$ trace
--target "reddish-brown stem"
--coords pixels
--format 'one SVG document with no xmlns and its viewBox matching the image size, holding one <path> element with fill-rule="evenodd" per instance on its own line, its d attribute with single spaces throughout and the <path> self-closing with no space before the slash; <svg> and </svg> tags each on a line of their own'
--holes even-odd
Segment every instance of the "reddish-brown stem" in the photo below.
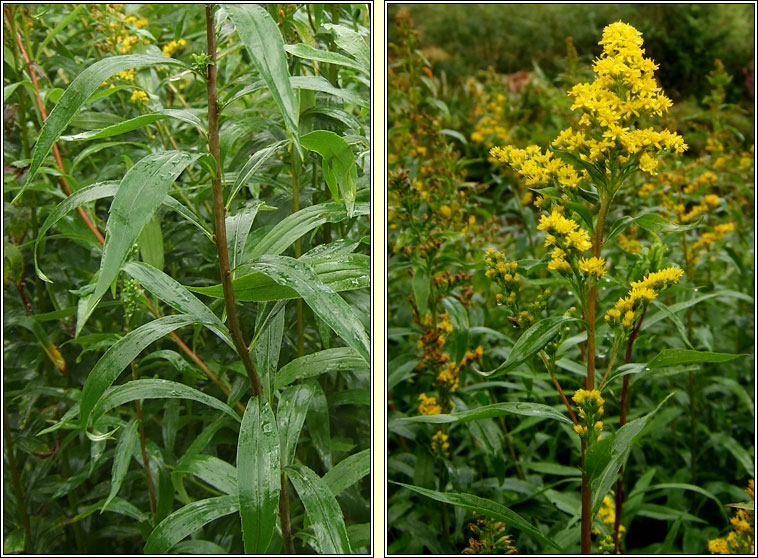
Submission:
<svg viewBox="0 0 758 558">
<path fill-rule="evenodd" d="M 556 376 L 552 374 L 551 375 L 552 380 L 569 412 L 572 419 L 575 425 L 578 425 L 578 420 L 575 414 L 572 409 L 570 404 L 565 395 L 560 385 Z"/>
<path fill-rule="evenodd" d="M 231 278 L 226 231 L 225 216 L 221 170 L 217 92 L 216 41 L 213 12 L 213 5 L 206 5 L 206 25 L 207 45 L 210 62 L 207 68 L 208 122 L 208 143 L 209 149 L 216 162 L 216 171 L 212 178 L 213 207 L 215 226 L 215 235 L 223 293 L 230 333 L 250 379 L 252 389 L 255 396 L 261 396 L 263 392 L 258 375 L 246 344 L 243 338 L 236 311 L 234 291 Z"/>
<path fill-rule="evenodd" d="M 17 32 L 15 35 L 16 41 L 27 68 L 34 88 L 37 104 L 43 121 L 47 119 L 47 114 L 41 98 L 39 85 L 37 79 L 32 63 L 25 49 L 20 37 Z M 86 224 L 97 238 L 100 243 L 104 244 L 104 238 L 93 222 L 82 208 L 78 206 L 77 210 Z M 53 144 L 52 150 L 57 164 L 61 173 L 66 173 L 65 169 L 57 144 Z M 71 195 L 71 190 L 64 176 L 59 176 L 59 181 L 62 188 L 67 195 Z M 11 15 L 7 7 L 5 7 L 5 14 L 10 19 Z M 10 27 L 8 22 L 6 19 L 6 26 Z"/>
<path fill-rule="evenodd" d="M 145 435 L 141 403 L 140 399 L 135 401 L 136 407 L 141 451 L 151 506 L 151 511 L 155 520 L 157 510 L 157 506 L 155 490 L 146 449 Z M 131 365 L 133 379 L 137 381 L 139 377 L 134 361 Z"/>
<path fill-rule="evenodd" d="M 623 464 L 620 468 L 616 486 L 615 500 L 616 508 L 613 537 L 615 550 L 616 554 L 621 551 L 620 531 L 621 521 L 623 510 Z M 619 428 L 623 427 L 626 423 L 628 402 L 629 382 L 629 374 L 623 377 L 622 391 L 620 403 L 619 422 Z M 631 362 L 633 346 L 646 314 L 647 306 L 645 306 L 642 313 L 627 342 L 624 363 L 627 364 Z"/>
</svg>

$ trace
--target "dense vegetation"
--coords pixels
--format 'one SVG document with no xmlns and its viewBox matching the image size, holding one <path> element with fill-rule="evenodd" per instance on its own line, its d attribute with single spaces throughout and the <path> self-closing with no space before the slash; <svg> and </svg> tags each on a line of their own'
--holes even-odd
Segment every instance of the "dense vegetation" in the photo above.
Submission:
<svg viewBox="0 0 758 558">
<path fill-rule="evenodd" d="M 5 5 L 4 10 L 4 450 L 3 552 L 106 554 L 167 553 L 368 553 L 370 545 L 369 205 L 370 165 L 370 16 L 366 4 L 312 5 Z"/>
<path fill-rule="evenodd" d="M 753 553 L 754 398 L 754 105 L 741 73 L 709 51 L 699 53 L 701 84 L 676 82 L 679 69 L 667 69 L 670 53 L 660 61 L 648 47 L 649 8 L 607 16 L 582 21 L 588 6 L 415 6 L 393 12 L 389 49 L 388 546 L 390 553 L 743 553 Z M 538 38 L 526 27 L 507 33 L 489 27 L 521 10 L 546 30 L 553 21 L 579 40 L 565 43 L 554 31 Z M 537 41 L 550 38 L 564 46 L 551 60 L 531 64 Z M 678 48 L 682 56 L 694 56 L 687 45 L 736 31 L 717 26 L 706 33 L 692 33 Z M 409 15 L 423 15 L 424 43 Z M 665 78 L 679 89 L 672 107 Z M 459 40 L 450 23 L 471 41 L 456 49 Z M 754 57 L 750 46 L 738 63 L 744 65 Z M 501 60 L 510 56 L 523 65 L 513 67 Z M 660 19 L 660 27 L 686 24 Z M 509 47 L 533 45 L 527 54 Z M 553 12 L 571 17 L 541 18 Z"/>
</svg>

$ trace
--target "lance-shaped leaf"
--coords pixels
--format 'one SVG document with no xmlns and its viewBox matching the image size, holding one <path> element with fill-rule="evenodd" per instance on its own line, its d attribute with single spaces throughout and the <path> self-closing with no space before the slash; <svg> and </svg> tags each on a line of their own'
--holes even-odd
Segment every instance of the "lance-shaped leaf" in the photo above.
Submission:
<svg viewBox="0 0 758 558">
<path fill-rule="evenodd" d="M 133 453 L 138 448 L 139 439 L 137 436 L 137 423 L 136 418 L 132 418 L 125 428 L 121 431 L 116 447 L 113 461 L 111 479 L 111 488 L 108 496 L 101 509 L 101 513 L 106 510 L 117 494 L 127 473 L 130 461 Z"/>
<path fill-rule="evenodd" d="M 276 516 L 281 488 L 280 473 L 280 444 L 276 420 L 268 402 L 259 397 L 250 397 L 240 428 L 238 444 L 237 470 L 238 474 L 237 480 L 245 553 L 261 554 L 266 552 L 276 526 Z"/>
<path fill-rule="evenodd" d="M 260 241 L 256 243 L 249 255 L 253 260 L 264 254 L 280 254 L 298 239 L 315 228 L 328 222 L 335 223 L 347 219 L 347 214 L 343 204 L 333 203 L 325 203 L 307 207 L 287 217 L 275 225 Z M 357 203 L 354 209 L 354 215 L 369 215 L 371 206 L 367 203 Z"/>
<path fill-rule="evenodd" d="M 321 256 L 303 257 L 299 260 L 311 267 L 321 282 L 336 292 L 370 287 L 370 257 L 362 254 L 326 254 Z M 292 288 L 281 285 L 263 273 L 258 272 L 242 275 L 232 281 L 236 301 L 252 301 L 259 302 L 290 299 L 299 297 L 298 292 Z M 223 298 L 223 286 L 219 284 L 208 287 L 189 287 L 190 291 L 217 298 Z"/>
<path fill-rule="evenodd" d="M 209 308 L 190 292 L 185 287 L 168 275 L 146 263 L 136 262 L 128 262 L 123 266 L 123 270 L 138 282 L 146 289 L 179 312 L 193 316 L 211 330 L 233 348 L 234 344 L 223 323 Z"/>
<path fill-rule="evenodd" d="M 370 362 L 370 346 L 368 336 L 354 309 L 342 298 L 335 292 L 321 281 L 311 267 L 296 259 L 284 256 L 263 256 L 250 267 L 265 274 L 279 284 L 291 288 L 296 291 L 311 308 L 315 314 L 325 321 L 334 331 L 368 363 Z"/>
<path fill-rule="evenodd" d="M 92 411 L 93 422 L 97 422 L 101 415 L 111 409 L 135 400 L 173 398 L 194 400 L 225 413 L 239 422 L 238 414 L 225 403 L 198 390 L 177 382 L 160 379 L 143 378 L 138 380 L 130 381 L 122 385 L 111 388 L 105 392 Z"/>
<path fill-rule="evenodd" d="M 336 496 L 345 489 L 354 484 L 370 473 L 371 465 L 371 449 L 366 449 L 355 454 L 346 457 L 324 475 L 323 480 L 329 488 L 334 496 Z"/>
<path fill-rule="evenodd" d="M 360 370 L 368 370 L 366 363 L 355 350 L 349 347 L 339 347 L 320 351 L 297 358 L 280 368 L 276 375 L 275 388 L 279 388 L 289 385 L 295 381 L 315 377 L 328 372 Z"/>
<path fill-rule="evenodd" d="M 276 416 L 280 440 L 280 452 L 282 467 L 289 465 L 294 461 L 297 444 L 314 391 L 313 384 L 303 383 L 288 388 L 282 392 Z"/>
<path fill-rule="evenodd" d="M 292 45 L 285 45 L 285 50 L 290 53 L 301 58 L 343 66 L 355 69 L 367 75 L 370 75 L 370 68 L 352 59 L 341 54 L 324 50 L 318 49 L 303 43 Z"/>
<path fill-rule="evenodd" d="M 236 495 L 229 495 L 196 501 L 181 508 L 167 517 L 154 528 L 145 544 L 144 551 L 145 555 L 167 553 L 174 545 L 186 537 L 199 531 L 204 526 L 214 520 L 235 512 L 239 509 L 238 499 Z"/>
<path fill-rule="evenodd" d="M 342 512 L 334 496 L 325 482 L 313 471 L 307 467 L 301 465 L 286 467 L 286 471 L 304 506 L 315 535 L 315 544 L 319 553 L 324 554 L 352 554 Z"/>
<path fill-rule="evenodd" d="M 357 176 L 357 167 L 354 154 L 349 145 L 343 138 L 333 132 L 322 130 L 317 130 L 306 135 L 301 138 L 302 145 L 309 150 L 319 153 L 323 159 L 322 170 L 326 181 L 332 195 L 336 201 L 340 201 L 340 194 L 344 201 L 348 217 L 352 217 L 354 207 L 356 191 L 355 180 Z"/>
<path fill-rule="evenodd" d="M 61 141 L 76 141 L 93 140 L 116 136 L 132 131 L 157 121 L 172 118 L 191 124 L 200 130 L 207 136 L 207 133 L 201 120 L 191 111 L 184 109 L 166 109 L 153 113 L 146 114 L 97 130 L 91 130 L 77 134 L 68 136 L 61 136 Z"/>
<path fill-rule="evenodd" d="M 477 371 L 484 376 L 499 376 L 511 370 L 521 364 L 541 350 L 559 331 L 566 323 L 578 320 L 565 316 L 552 316 L 541 320 L 535 323 L 521 335 L 512 348 L 508 357 L 504 363 L 496 369 L 488 372 Z"/>
<path fill-rule="evenodd" d="M 81 319 L 77 321 L 77 336 L 92 312 L 115 278 L 143 228 L 152 217 L 155 210 L 161 203 L 166 195 L 170 186 L 186 167 L 199 157 L 199 155 L 180 151 L 165 151 L 146 156 L 129 169 L 123 179 L 111 205 L 99 275 L 93 294 L 89 297 Z"/>
<path fill-rule="evenodd" d="M 226 227 L 228 243 L 228 250 L 230 258 L 231 269 L 235 269 L 241 262 L 245 244 L 254 220 L 260 207 L 264 203 L 261 201 L 256 201 L 251 205 L 243 208 L 235 214 L 226 216 Z"/>
<path fill-rule="evenodd" d="M 288 129 L 299 152 L 300 151 L 299 134 L 299 102 L 290 83 L 290 77 L 284 47 L 284 42 L 278 27 L 264 7 L 252 4 L 227 4 L 223 7 L 228 13 L 267 87 L 281 111 Z"/>
<path fill-rule="evenodd" d="M 116 73 L 133 68 L 137 69 L 148 66 L 159 65 L 178 65 L 189 69 L 183 62 L 160 55 L 142 54 L 110 57 L 96 62 L 89 66 L 74 78 L 49 115 L 43 126 L 33 152 L 31 165 L 24 184 L 13 200 L 14 204 L 35 177 L 42 163 L 75 114 L 101 83 Z"/>
<path fill-rule="evenodd" d="M 509 414 L 514 414 L 523 416 L 549 418 L 568 424 L 574 424 L 566 416 L 552 407 L 543 404 L 524 402 L 506 402 L 488 405 L 454 414 L 420 415 L 393 419 L 389 424 L 389 429 L 409 423 L 430 423 L 435 424 L 462 423 L 493 418 Z"/>
<path fill-rule="evenodd" d="M 136 358 L 143 349 L 153 342 L 179 328 L 196 322 L 196 318 L 188 315 L 176 315 L 163 317 L 148 323 L 130 332 L 111 346 L 94 366 L 86 380 L 80 397 L 80 428 L 85 429 L 92 411 L 98 401 L 123 370 Z"/>
<path fill-rule="evenodd" d="M 420 487 L 391 481 L 393 483 L 440 502 L 474 511 L 481 515 L 494 518 L 505 523 L 509 526 L 531 536 L 545 546 L 551 546 L 559 551 L 563 551 L 556 543 L 546 537 L 525 518 L 506 507 L 494 501 L 469 494 L 461 493 L 445 493 L 427 489 Z"/>
</svg>

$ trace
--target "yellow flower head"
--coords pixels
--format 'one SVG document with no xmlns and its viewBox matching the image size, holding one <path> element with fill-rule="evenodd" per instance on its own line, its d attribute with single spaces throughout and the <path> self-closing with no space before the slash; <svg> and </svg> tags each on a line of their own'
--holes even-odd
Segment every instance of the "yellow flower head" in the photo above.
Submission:
<svg viewBox="0 0 758 558">
<path fill-rule="evenodd" d="M 422 415 L 433 415 L 442 414 L 442 409 L 440 405 L 438 405 L 435 397 L 428 397 L 424 392 L 417 398 L 421 402 L 419 406 L 419 413 Z"/>
<path fill-rule="evenodd" d="M 581 258 L 579 262 L 579 266 L 582 271 L 589 275 L 594 275 L 598 277 L 604 275 L 606 272 L 605 265 L 605 261 L 601 258 L 594 257 L 588 258 L 590 259 Z"/>
</svg>

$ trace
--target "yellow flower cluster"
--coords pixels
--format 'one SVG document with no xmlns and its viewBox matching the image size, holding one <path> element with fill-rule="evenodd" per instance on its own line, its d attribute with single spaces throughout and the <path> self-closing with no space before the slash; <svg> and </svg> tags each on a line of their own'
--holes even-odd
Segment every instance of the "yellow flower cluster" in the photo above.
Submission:
<svg viewBox="0 0 758 558">
<path fill-rule="evenodd" d="M 148 23 L 148 19 L 144 17 L 138 18 L 135 16 L 131 15 L 124 18 L 124 22 L 128 24 L 134 24 L 135 27 L 140 28 L 145 27 Z M 123 14 L 119 14 L 119 16 L 123 17 Z"/>
<path fill-rule="evenodd" d="M 475 114 L 483 117 L 476 123 L 475 128 L 471 135 L 471 141 L 475 143 L 484 143 L 485 140 L 493 136 L 496 141 L 503 142 L 509 141 L 510 136 L 506 127 L 505 110 L 506 104 L 506 97 L 502 94 L 498 94 L 493 98 L 485 94 L 476 107 Z"/>
<path fill-rule="evenodd" d="M 658 163 L 655 154 L 664 150 L 682 154 L 687 148 L 681 136 L 668 130 L 657 131 L 652 128 L 641 129 L 635 125 L 636 119 L 648 115 L 662 116 L 672 104 L 657 85 L 653 73 L 658 67 L 651 59 L 645 58 L 641 33 L 631 26 L 620 21 L 606 26 L 600 44 L 604 50 L 592 67 L 598 77 L 591 83 L 581 83 L 574 86 L 568 94 L 575 99 L 570 109 L 584 112 L 578 125 L 589 127 L 587 131 L 568 128 L 560 132 L 551 145 L 556 148 L 573 152 L 583 161 L 610 168 L 617 163 L 631 163 L 644 172 L 655 174 Z M 552 182 L 566 188 L 576 188 L 580 180 L 588 176 L 584 168 L 580 171 L 556 158 L 549 149 L 544 153 L 535 145 L 522 150 L 509 146 L 502 148 L 493 148 L 490 153 L 495 160 L 508 164 L 525 177 L 527 185 L 546 185 Z M 611 158 L 617 159 L 613 165 L 609 164 Z"/>
<path fill-rule="evenodd" d="M 119 54 L 126 54 L 132 50 L 132 46 L 139 41 L 139 37 L 130 35 L 119 35 L 116 40 L 116 49 Z"/>
<path fill-rule="evenodd" d="M 450 437 L 441 430 L 439 430 L 433 435 L 431 447 L 434 454 L 441 457 L 449 457 L 450 454 L 449 451 L 450 444 L 448 440 Z"/>
<path fill-rule="evenodd" d="M 419 406 L 419 413 L 422 415 L 433 415 L 442 414 L 442 407 L 437 403 L 436 398 L 432 396 L 430 397 L 423 393 L 417 398 L 421 402 Z"/>
<path fill-rule="evenodd" d="M 145 102 L 149 100 L 149 96 L 143 91 L 141 90 L 134 90 L 134 91 L 130 99 L 132 103 Z"/>
<path fill-rule="evenodd" d="M 707 232 L 703 234 L 701 238 L 692 245 L 688 251 L 687 258 L 691 265 L 697 263 L 699 252 L 706 248 L 710 245 L 721 240 L 726 234 L 735 230 L 735 226 L 734 222 L 727 222 L 729 223 L 720 224 L 716 226 L 713 232 Z"/>
<path fill-rule="evenodd" d="M 163 55 L 170 58 L 174 51 L 181 47 L 185 46 L 187 43 L 185 39 L 179 39 L 178 41 L 174 40 L 171 41 L 162 48 Z"/>
<path fill-rule="evenodd" d="M 449 362 L 440 372 L 436 378 L 437 383 L 444 389 L 451 393 L 455 392 L 459 386 L 459 377 L 461 369 L 474 359 L 480 359 L 483 355 L 483 350 L 482 346 L 478 346 L 474 351 L 467 351 L 459 363 Z"/>
<path fill-rule="evenodd" d="M 572 268 L 570 261 L 573 256 L 592 249 L 592 245 L 588 232 L 580 227 L 576 222 L 562 215 L 563 207 L 556 207 L 550 215 L 541 215 L 537 229 L 548 233 L 544 243 L 545 247 L 554 246 L 548 268 L 560 272 L 570 272 Z M 594 257 L 584 261 L 585 272 L 600 275 L 604 272 L 605 261 Z M 596 273 L 603 269 L 602 273 Z"/>
<path fill-rule="evenodd" d="M 686 223 L 693 220 L 710 209 L 718 206 L 720 202 L 718 196 L 714 194 L 708 194 L 703 197 L 703 202 L 694 206 L 688 211 L 686 209 L 684 204 L 677 204 L 674 208 L 675 212 L 677 213 L 679 222 Z"/>
<path fill-rule="evenodd" d="M 708 541 L 708 549 L 711 554 L 748 554 L 755 555 L 754 540 L 754 512 L 742 509 L 738 509 L 735 515 L 730 520 L 732 529 L 725 538 L 717 538 Z M 746 491 L 754 502 L 754 481 L 751 479 L 748 484 Z"/>
<path fill-rule="evenodd" d="M 683 274 L 683 270 L 673 266 L 656 272 L 648 273 L 644 278 L 631 284 L 631 289 L 626 296 L 617 301 L 614 308 L 607 310 L 604 320 L 614 325 L 619 322 L 626 329 L 630 328 L 633 324 L 636 316 L 636 312 L 639 308 L 638 302 L 655 300 L 659 291 L 671 284 L 676 283 Z"/>
<path fill-rule="evenodd" d="M 605 265 L 605 261 L 601 258 L 594 257 L 588 258 L 590 259 L 581 258 L 579 262 L 579 266 L 582 271 L 589 275 L 594 275 L 597 277 L 604 275 L 606 272 Z"/>
<path fill-rule="evenodd" d="M 605 400 L 603 399 L 600 391 L 596 389 L 591 390 L 579 389 L 575 393 L 572 399 L 579 407 L 579 414 L 584 424 L 576 424 L 573 429 L 589 446 L 596 441 L 601 441 L 600 433 L 603 427 L 603 422 L 600 420 L 604 413 L 603 407 Z"/>
<path fill-rule="evenodd" d="M 536 145 L 531 145 L 524 149 L 520 149 L 513 146 L 493 147 L 490 151 L 490 155 L 495 161 L 507 164 L 515 170 L 526 179 L 526 185 L 548 186 L 552 184 L 562 187 L 572 189 L 577 188 L 581 180 L 587 176 L 586 171 L 577 172 L 574 167 L 565 163 L 559 159 L 553 157 L 553 152 L 549 149 L 544 152 Z"/>
</svg>

